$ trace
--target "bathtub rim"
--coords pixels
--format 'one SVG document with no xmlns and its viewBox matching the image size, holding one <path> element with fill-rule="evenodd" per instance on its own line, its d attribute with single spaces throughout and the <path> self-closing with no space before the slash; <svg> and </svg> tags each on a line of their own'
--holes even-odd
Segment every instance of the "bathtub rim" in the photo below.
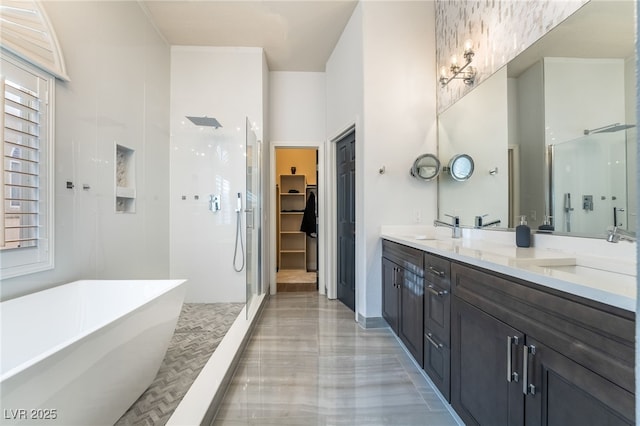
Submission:
<svg viewBox="0 0 640 426">
<path fill-rule="evenodd" d="M 168 286 L 161 291 L 155 292 L 141 301 L 133 310 L 129 310 L 123 314 L 112 318 L 108 321 L 101 321 L 92 327 L 88 328 L 82 332 L 77 334 L 72 338 L 64 340 L 58 344 L 53 346 L 33 357 L 13 367 L 0 375 L 0 384 L 27 369 L 36 365 L 56 353 L 86 338 L 97 331 L 116 321 L 129 317 L 137 310 L 151 303 L 159 297 L 185 284 L 188 279 L 162 279 L 130 280 L 126 279 L 116 280 L 98 280 L 84 279 L 62 284 L 43 290 L 11 299 L 6 301 L 0 302 L 0 309 L 2 304 L 26 298 L 36 293 L 46 293 L 52 291 L 59 291 L 60 287 L 74 283 L 89 282 L 100 282 L 104 283 L 113 282 L 139 282 L 148 283 L 161 281 L 167 283 Z"/>
</svg>

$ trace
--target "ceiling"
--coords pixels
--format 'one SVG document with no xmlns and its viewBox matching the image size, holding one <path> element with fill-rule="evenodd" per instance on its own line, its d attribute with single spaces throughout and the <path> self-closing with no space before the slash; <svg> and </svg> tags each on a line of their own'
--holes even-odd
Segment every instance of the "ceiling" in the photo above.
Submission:
<svg viewBox="0 0 640 426">
<path fill-rule="evenodd" d="M 325 70 L 325 65 L 352 13 L 358 0 L 265 0 L 261 1 L 241 0 L 140 0 L 159 30 L 170 45 L 216 46 L 235 47 L 264 47 L 270 71 L 308 71 L 321 72 Z"/>
<path fill-rule="evenodd" d="M 576 12 L 510 62 L 508 72 L 510 77 L 517 77 L 542 57 L 613 58 L 625 58 L 632 57 L 635 53 L 635 6 L 633 1 L 604 1 L 600 0 L 587 3 Z"/>
</svg>

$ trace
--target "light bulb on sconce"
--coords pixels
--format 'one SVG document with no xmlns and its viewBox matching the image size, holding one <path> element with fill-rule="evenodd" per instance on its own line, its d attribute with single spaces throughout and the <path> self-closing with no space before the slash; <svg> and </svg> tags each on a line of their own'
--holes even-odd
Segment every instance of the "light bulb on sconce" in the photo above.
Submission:
<svg viewBox="0 0 640 426">
<path fill-rule="evenodd" d="M 473 85 L 478 71 L 470 65 L 474 55 L 474 52 L 472 48 L 473 44 L 473 40 L 469 39 L 464 42 L 464 49 L 463 56 L 465 60 L 465 64 L 461 66 L 458 65 L 458 59 L 457 55 L 453 55 L 450 60 L 449 73 L 446 66 L 441 67 L 439 81 L 442 87 L 444 87 L 450 83 L 453 79 L 462 79 L 465 84 L 469 86 Z"/>
<path fill-rule="evenodd" d="M 457 58 L 457 56 L 455 55 L 450 58 L 450 71 L 452 74 L 456 74 L 458 72 L 459 68 Z"/>
<path fill-rule="evenodd" d="M 469 52 L 473 53 L 472 46 L 473 46 L 473 42 L 471 39 L 467 39 L 464 44 L 464 53 L 466 54 Z"/>
<path fill-rule="evenodd" d="M 440 77 L 443 78 L 448 78 L 448 70 L 446 66 L 442 66 L 440 69 Z"/>
</svg>

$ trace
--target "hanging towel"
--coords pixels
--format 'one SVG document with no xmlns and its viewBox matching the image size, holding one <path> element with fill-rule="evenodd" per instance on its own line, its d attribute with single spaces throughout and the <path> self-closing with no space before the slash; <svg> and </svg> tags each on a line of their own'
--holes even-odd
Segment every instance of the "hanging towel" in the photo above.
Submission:
<svg viewBox="0 0 640 426">
<path fill-rule="evenodd" d="M 315 205 L 315 196 L 313 192 L 310 192 L 303 215 L 300 231 L 305 233 L 310 236 L 316 233 L 316 228 Z"/>
</svg>

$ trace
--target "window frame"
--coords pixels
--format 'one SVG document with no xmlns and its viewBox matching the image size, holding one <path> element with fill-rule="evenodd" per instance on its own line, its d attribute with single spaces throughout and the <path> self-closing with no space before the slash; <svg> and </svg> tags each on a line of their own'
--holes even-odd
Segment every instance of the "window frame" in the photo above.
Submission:
<svg viewBox="0 0 640 426">
<path fill-rule="evenodd" d="M 55 104 L 54 99 L 56 81 L 54 76 L 27 62 L 5 51 L 0 48 L 0 60 L 9 66 L 0 67 L 0 87 L 3 97 L 0 118 L 0 125 L 2 129 L 3 139 L 0 148 L 0 155 L 2 159 L 0 178 L 0 185 L 2 189 L 2 198 L 0 208 L 0 231 L 4 237 L 5 213 L 5 191 L 4 182 L 5 178 L 4 137 L 4 81 L 7 74 L 15 71 L 4 71 L 12 66 L 18 68 L 18 72 L 23 72 L 31 74 L 40 80 L 39 84 L 38 97 L 41 102 L 41 118 L 44 123 L 40 123 L 39 134 L 40 142 L 38 200 L 38 245 L 30 247 L 10 248 L 0 249 L 0 280 L 21 276 L 52 269 L 55 265 L 54 260 L 54 213 L 55 209 L 54 194 L 54 138 L 55 134 L 54 121 Z"/>
</svg>

